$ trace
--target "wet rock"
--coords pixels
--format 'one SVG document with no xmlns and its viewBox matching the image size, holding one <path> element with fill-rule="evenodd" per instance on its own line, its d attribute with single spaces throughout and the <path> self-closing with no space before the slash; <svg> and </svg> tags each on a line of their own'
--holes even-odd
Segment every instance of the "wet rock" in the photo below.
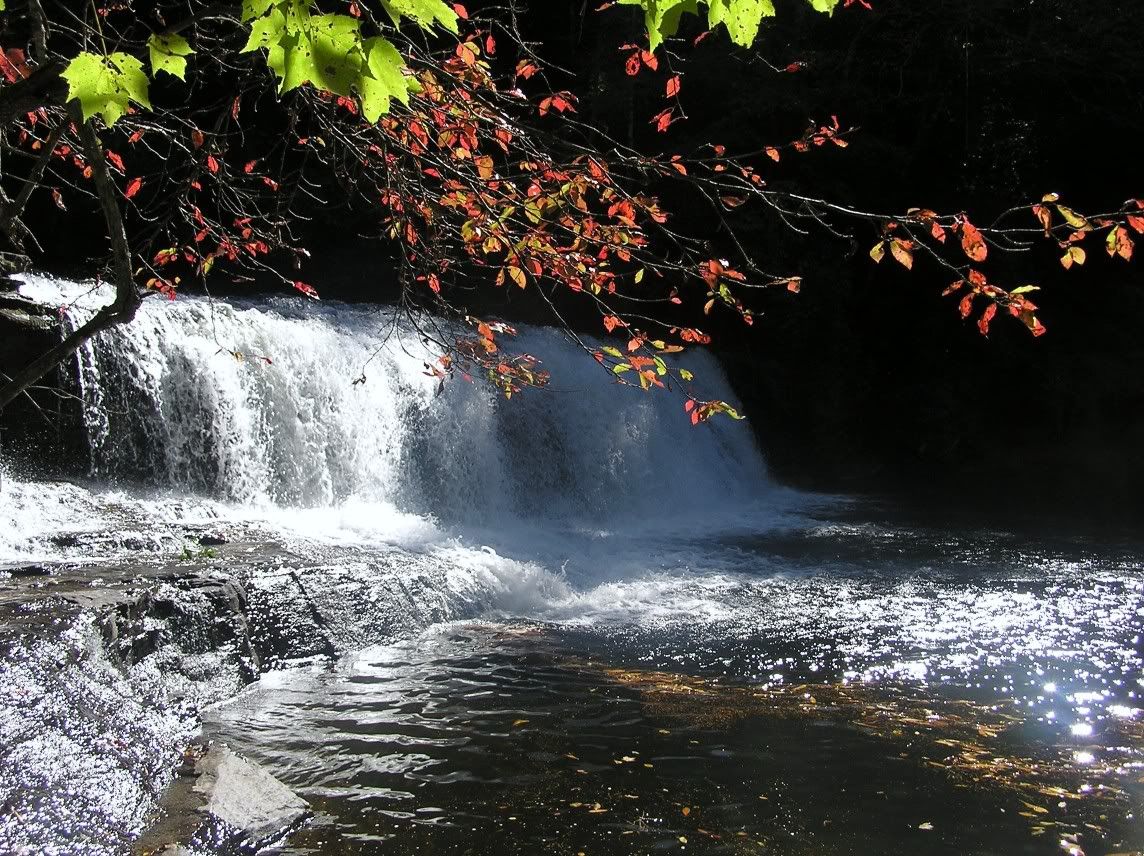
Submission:
<svg viewBox="0 0 1144 856">
<path fill-rule="evenodd" d="M 180 568 L 126 564 L 110 568 L 53 566 L 50 576 L 8 577 L 0 591 L 0 807 L 0 853 L 81 852 L 87 854 L 122 854 L 131 850 L 131 840 L 145 824 L 177 760 L 179 748 L 192 738 L 201 708 L 232 696 L 258 672 L 248 636 L 245 595 L 238 580 L 226 574 L 194 574 Z"/>
<path fill-rule="evenodd" d="M 197 746 L 189 750 L 178 776 L 163 795 L 159 818 L 136 844 L 136 853 L 178 853 L 250 851 L 278 840 L 298 826 L 310 813 L 308 804 L 263 768 L 219 744 L 206 749 Z"/>
<path fill-rule="evenodd" d="M 3 568 L 3 572 L 7 573 L 16 578 L 42 577 L 51 575 L 51 569 L 42 565 L 25 565 L 21 566 L 10 566 Z"/>
<path fill-rule="evenodd" d="M 222 747 L 214 747 L 205 754 L 196 767 L 199 777 L 193 789 L 206 798 L 205 813 L 241 833 L 245 843 L 254 845 L 277 838 L 297 824 L 308 812 L 308 804 L 265 770 Z"/>
<path fill-rule="evenodd" d="M 228 543 L 228 539 L 224 536 L 212 533 L 208 533 L 200 536 L 198 539 L 200 546 L 207 547 L 214 547 L 224 545 Z"/>
</svg>

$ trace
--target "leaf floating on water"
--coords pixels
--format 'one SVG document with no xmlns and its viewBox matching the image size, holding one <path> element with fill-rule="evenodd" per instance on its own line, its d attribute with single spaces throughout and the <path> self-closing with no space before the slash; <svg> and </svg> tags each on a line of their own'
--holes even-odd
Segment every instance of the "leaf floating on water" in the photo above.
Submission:
<svg viewBox="0 0 1144 856">
<path fill-rule="evenodd" d="M 935 828 L 932 822 L 924 822 L 918 826 L 918 830 L 931 831 Z"/>
<path fill-rule="evenodd" d="M 530 721 L 527 719 L 518 719 L 513 722 L 513 727 L 518 727 L 526 724 Z"/>
<path fill-rule="evenodd" d="M 688 805 L 681 808 L 681 812 L 685 817 L 690 815 L 691 809 Z"/>
</svg>

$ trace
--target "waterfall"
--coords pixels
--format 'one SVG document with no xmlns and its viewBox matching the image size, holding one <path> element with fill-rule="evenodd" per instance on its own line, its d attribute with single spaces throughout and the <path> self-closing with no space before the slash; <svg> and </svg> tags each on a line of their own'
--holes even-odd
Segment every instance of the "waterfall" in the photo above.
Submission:
<svg viewBox="0 0 1144 856">
<path fill-rule="evenodd" d="M 486 385 L 452 377 L 442 388 L 424 369 L 437 355 L 408 323 L 397 323 L 386 309 L 284 298 L 232 303 L 182 296 L 177 301 L 147 299 L 133 322 L 100 334 L 79 353 L 79 380 L 95 476 L 101 482 L 159 487 L 249 507 L 321 509 L 352 503 L 381 503 L 443 521 L 494 526 L 503 520 L 598 524 L 609 521 L 720 514 L 749 502 L 767 488 L 766 470 L 747 425 L 728 422 L 691 426 L 678 396 L 622 386 L 558 330 L 530 327 L 503 339 L 505 348 L 535 354 L 552 376 L 551 388 L 527 391 L 507 401 Z M 68 324 L 80 324 L 105 299 L 98 290 L 77 298 L 78 286 L 29 276 L 23 290 L 41 300 L 65 303 Z M 734 399 L 716 360 L 698 351 L 682 357 L 707 397 Z"/>
</svg>

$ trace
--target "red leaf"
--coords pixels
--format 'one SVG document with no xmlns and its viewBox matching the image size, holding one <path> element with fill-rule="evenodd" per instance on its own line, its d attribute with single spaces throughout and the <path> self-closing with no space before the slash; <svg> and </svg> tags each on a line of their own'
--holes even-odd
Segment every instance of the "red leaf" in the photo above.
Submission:
<svg viewBox="0 0 1144 856">
<path fill-rule="evenodd" d="M 315 299 L 319 299 L 318 293 L 312 286 L 300 281 L 293 282 L 293 287 L 308 297 Z"/>
<path fill-rule="evenodd" d="M 985 260 L 988 254 L 988 248 L 979 230 L 967 219 L 963 219 L 961 226 L 961 239 L 962 247 L 967 256 L 974 261 L 981 262 Z"/>
<path fill-rule="evenodd" d="M 194 129 L 191 135 L 193 146 L 197 149 L 201 147 L 205 141 L 204 133 L 198 129 Z"/>
<path fill-rule="evenodd" d="M 125 197 L 129 199 L 133 198 L 141 188 L 142 182 L 141 178 L 137 177 L 134 178 L 127 184 L 125 192 Z"/>
<path fill-rule="evenodd" d="M 996 303 L 991 303 L 984 311 L 978 321 L 978 326 L 979 330 L 982 335 L 987 335 L 989 330 L 990 323 L 997 311 L 997 307 Z"/>
<path fill-rule="evenodd" d="M 244 173 L 248 174 L 252 173 L 258 161 L 257 159 L 249 162 L 245 164 L 243 169 Z"/>
<path fill-rule="evenodd" d="M 672 77 L 667 81 L 666 88 L 666 97 L 671 98 L 675 97 L 679 93 L 681 86 L 681 80 L 678 74 Z"/>
<path fill-rule="evenodd" d="M 217 159 L 212 155 L 208 155 L 206 163 L 208 170 L 212 173 L 217 173 L 219 169 L 219 165 Z"/>
<path fill-rule="evenodd" d="M 462 19 L 467 20 L 469 16 L 467 10 L 462 4 L 458 3 L 454 3 L 453 8 L 456 14 Z"/>
<path fill-rule="evenodd" d="M 637 76 L 641 68 L 638 51 L 629 56 L 625 63 L 625 71 L 628 76 Z"/>
</svg>

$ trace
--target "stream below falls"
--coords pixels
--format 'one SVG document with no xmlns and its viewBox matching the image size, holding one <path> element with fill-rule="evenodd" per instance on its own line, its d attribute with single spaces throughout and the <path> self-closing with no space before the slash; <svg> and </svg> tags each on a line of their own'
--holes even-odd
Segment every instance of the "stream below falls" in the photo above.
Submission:
<svg viewBox="0 0 1144 856">
<path fill-rule="evenodd" d="M 505 400 L 457 378 L 439 389 L 418 335 L 371 308 L 288 300 L 229 304 L 148 301 L 133 325 L 105 333 L 79 356 L 77 377 L 93 471 L 76 482 L 37 481 L 11 451 L 0 462 L 0 853 L 131 853 L 190 739 L 217 741 L 259 764 L 309 802 L 311 817 L 267 851 L 290 854 L 688 854 L 1121 854 L 1144 850 L 1144 539 L 1013 526 L 971 514 L 944 517 L 844 498 L 803 494 L 773 484 L 747 427 L 730 421 L 692 428 L 677 398 L 619 387 L 554 330 L 521 329 L 516 345 L 542 358 L 553 387 Z M 84 286 L 29 276 L 23 289 L 78 323 L 105 298 Z M 684 357 L 708 397 L 734 398 L 713 358 Z M 113 632 L 97 610 L 118 610 Z"/>
</svg>

